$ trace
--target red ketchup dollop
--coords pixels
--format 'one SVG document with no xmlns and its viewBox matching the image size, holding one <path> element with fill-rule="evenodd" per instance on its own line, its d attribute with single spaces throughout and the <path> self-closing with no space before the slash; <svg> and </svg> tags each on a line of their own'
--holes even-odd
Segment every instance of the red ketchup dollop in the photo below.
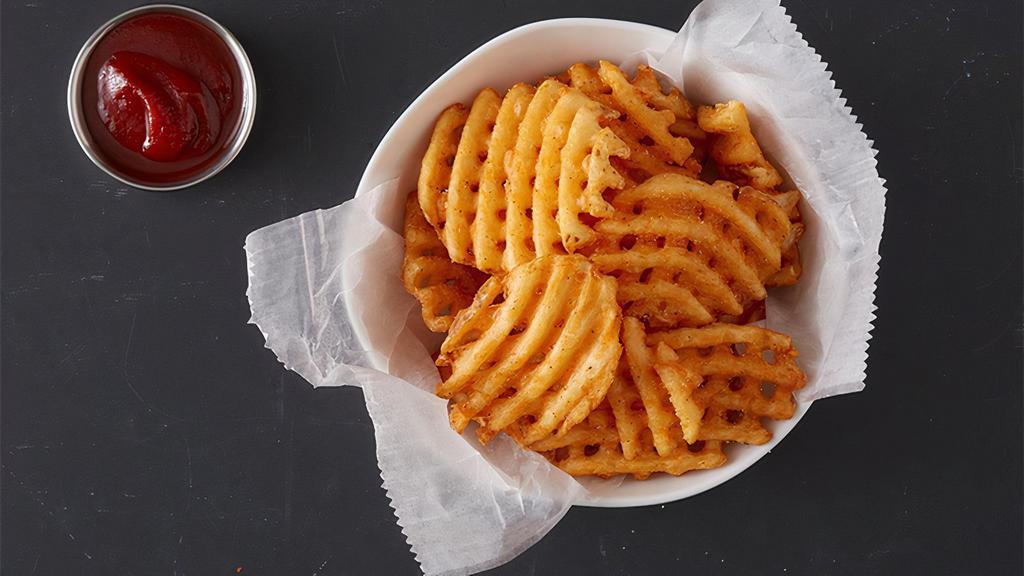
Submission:
<svg viewBox="0 0 1024 576">
<path fill-rule="evenodd" d="M 116 26 L 102 38 L 90 56 L 82 95 L 87 125 L 97 147 L 109 165 L 131 179 L 154 184 L 164 184 L 182 181 L 207 169 L 226 153 L 239 124 L 242 99 L 240 70 L 229 48 L 219 36 L 200 22 L 174 14 L 150 13 L 132 18 Z"/>
<path fill-rule="evenodd" d="M 99 111 L 100 117 L 114 138 L 125 147 L 139 152 L 151 160 L 164 162 L 200 155 L 210 149 L 220 130 L 219 111 L 208 89 L 194 77 L 156 58 L 135 52 L 123 51 L 112 55 L 100 69 L 98 84 Z"/>
</svg>

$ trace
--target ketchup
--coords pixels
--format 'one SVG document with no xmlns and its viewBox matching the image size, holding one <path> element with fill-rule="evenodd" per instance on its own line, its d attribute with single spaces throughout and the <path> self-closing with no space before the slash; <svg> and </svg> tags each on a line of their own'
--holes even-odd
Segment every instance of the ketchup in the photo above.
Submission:
<svg viewBox="0 0 1024 576">
<path fill-rule="evenodd" d="M 207 87 L 194 77 L 155 58 L 135 52 L 121 51 L 113 54 L 100 69 L 98 83 L 98 108 L 100 117 L 114 138 L 125 147 L 140 152 L 151 160 L 167 162 L 201 155 L 210 149 L 220 130 L 219 111 Z"/>
<path fill-rule="evenodd" d="M 226 152 L 239 125 L 242 105 L 242 82 L 239 67 L 229 48 L 218 35 L 201 23 L 175 14 L 147 13 L 122 22 L 104 36 L 91 53 L 86 69 L 82 97 L 87 126 L 99 151 L 111 166 L 132 179 L 155 184 L 165 184 L 187 179 L 207 169 Z"/>
</svg>

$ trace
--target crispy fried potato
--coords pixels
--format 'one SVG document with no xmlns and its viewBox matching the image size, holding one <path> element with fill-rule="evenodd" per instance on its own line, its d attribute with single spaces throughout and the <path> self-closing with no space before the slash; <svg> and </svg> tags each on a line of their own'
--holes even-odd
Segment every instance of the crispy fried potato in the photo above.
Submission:
<svg viewBox="0 0 1024 576">
<path fill-rule="evenodd" d="M 407 198 L 404 228 L 405 248 L 402 273 L 403 283 L 407 291 L 421 303 L 424 322 L 431 331 L 444 332 L 449 329 L 457 313 L 471 304 L 473 296 L 486 279 L 486 275 L 470 267 L 452 263 L 434 228 L 426 221 L 417 198 L 417 191 L 412 191 Z"/>
<path fill-rule="evenodd" d="M 558 100 L 545 121 L 541 148 L 538 155 L 532 205 L 533 239 L 537 256 L 566 253 L 559 230 L 558 219 L 560 175 L 564 165 L 562 161 L 562 150 L 566 145 L 574 118 L 580 113 L 597 115 L 602 113 L 602 106 L 579 91 L 568 87 L 562 89 Z M 586 155 L 586 149 L 581 154 Z"/>
<path fill-rule="evenodd" d="M 587 420 L 560 437 L 550 437 L 534 444 L 530 448 L 539 452 L 564 471 L 575 476 L 593 475 L 606 478 L 619 475 L 629 474 L 641 480 L 657 472 L 679 475 L 692 470 L 714 468 L 722 465 L 727 460 L 719 441 L 699 441 L 680 449 L 668 456 L 662 456 L 656 452 L 651 442 L 649 433 L 641 434 L 632 442 L 632 456 L 626 457 L 620 437 L 617 420 L 607 403 L 591 413 Z"/>
<path fill-rule="evenodd" d="M 749 185 L 763 192 L 772 194 L 787 213 L 792 223 L 789 235 L 785 241 L 782 249 L 783 257 L 779 271 L 765 281 L 768 286 L 794 285 L 802 270 L 797 243 L 804 229 L 797 205 L 800 196 L 798 191 L 779 192 L 778 188 L 783 182 L 781 174 L 768 161 L 752 132 L 745 106 L 736 100 L 712 106 L 702 106 L 698 111 L 698 123 L 709 135 L 709 153 L 716 166 L 720 177 L 740 185 Z"/>
<path fill-rule="evenodd" d="M 481 91 L 474 101 L 463 129 L 456 154 L 454 158 L 447 195 L 442 201 L 445 210 L 443 223 L 439 227 L 442 233 L 442 239 L 453 261 L 469 265 L 475 264 L 470 227 L 475 218 L 483 166 L 487 154 L 488 144 L 498 113 L 502 98 L 493 90 L 488 88 Z"/>
<path fill-rule="evenodd" d="M 604 399 L 611 381 L 622 350 L 618 337 L 622 316 L 615 302 L 615 279 L 598 274 L 592 264 L 580 256 L 555 255 L 539 258 L 517 268 L 501 279 L 493 277 L 482 286 L 470 307 L 459 313 L 441 349 L 437 364 L 451 366 L 451 376 L 438 385 L 437 395 L 451 399 L 450 423 L 460 433 L 472 419 L 480 423 L 480 438 L 484 441 L 500 431 L 509 430 L 525 446 L 554 434 L 561 435 L 581 421 Z"/>
<path fill-rule="evenodd" d="M 726 103 L 717 104 L 713 107 L 703 106 L 699 108 L 697 117 L 700 128 L 711 135 L 708 152 L 717 165 L 719 176 L 741 185 L 749 185 L 763 191 L 772 191 L 782 184 L 782 178 L 778 171 L 767 161 L 758 143 L 752 133 L 745 107 L 741 102 L 733 100 Z"/>
<path fill-rule="evenodd" d="M 790 223 L 783 210 L 771 197 L 748 187 L 741 189 L 722 181 L 710 184 L 688 177 L 672 174 L 661 174 L 615 196 L 612 202 L 616 210 L 613 216 L 593 224 L 597 240 L 579 250 L 591 257 L 601 271 L 619 277 L 619 301 L 626 315 L 642 318 L 654 327 L 697 326 L 710 323 L 722 315 L 740 315 L 753 304 L 766 298 L 764 281 L 779 271 L 782 263 L 781 247 L 790 231 Z"/>
<path fill-rule="evenodd" d="M 422 160 L 417 189 L 419 204 L 428 223 L 438 229 L 444 221 L 444 200 L 447 196 L 452 172 L 452 168 L 461 137 L 469 112 L 463 104 L 454 104 L 443 111 L 435 124 L 427 150 Z"/>
<path fill-rule="evenodd" d="M 781 247 L 782 253 L 782 263 L 779 271 L 765 281 L 766 286 L 783 286 L 795 284 L 799 278 L 802 271 L 802 266 L 799 251 L 798 243 L 805 229 L 798 206 L 800 194 L 796 189 L 790 191 L 772 194 L 772 198 L 788 215 L 791 223 L 790 230 L 784 239 Z"/>
<path fill-rule="evenodd" d="M 508 202 L 506 196 L 506 182 L 511 158 L 521 123 L 535 92 L 534 88 L 525 84 L 517 84 L 508 91 L 501 104 L 491 136 L 483 169 L 475 218 L 471 225 L 473 236 L 472 244 L 477 268 L 491 274 L 502 273 L 506 244 L 506 226 Z"/>
<path fill-rule="evenodd" d="M 651 106 L 648 99 L 654 94 L 646 94 L 630 83 L 623 72 L 615 65 L 603 60 L 598 63 L 601 80 L 612 90 L 612 95 L 629 117 L 630 121 L 640 128 L 643 132 L 666 151 L 670 160 L 678 166 L 684 166 L 693 151 L 693 146 L 687 138 L 675 136 L 668 128 L 677 122 L 673 110 L 661 109 Z M 660 96 L 660 90 L 655 92 Z"/>
<path fill-rule="evenodd" d="M 658 454 L 666 456 L 675 452 L 680 444 L 674 433 L 682 419 L 676 416 L 669 388 L 662 382 L 657 370 L 653 351 L 647 345 L 643 325 L 634 318 L 625 318 L 623 326 L 622 338 L 631 380 L 621 379 L 613 385 L 613 390 L 609 392 L 609 400 L 621 425 L 619 431 L 623 441 L 623 452 L 626 458 L 634 458 L 640 435 L 645 428 L 650 431 L 653 445 Z M 681 374 L 683 381 L 680 388 L 689 390 L 677 395 L 675 404 L 685 404 L 692 394 L 693 375 Z M 699 421 L 689 430 L 683 430 L 683 441 L 695 441 L 699 426 Z M 636 409 L 638 404 L 643 410 L 642 414 Z"/>
<path fill-rule="evenodd" d="M 609 128 L 601 128 L 599 122 L 600 112 L 593 107 L 587 106 L 578 110 L 569 129 L 565 144 L 561 152 L 561 165 L 558 180 L 558 202 L 556 223 L 561 244 L 568 251 L 573 251 L 582 243 L 588 243 L 594 240 L 594 231 L 581 221 L 580 215 L 585 214 L 594 217 L 607 217 L 613 215 L 614 209 L 603 197 L 604 191 L 624 188 L 625 179 L 611 164 L 611 157 L 628 157 L 630 150 Z"/>
<path fill-rule="evenodd" d="M 663 344 L 659 344 L 656 350 L 654 369 L 663 387 L 667 390 L 670 402 L 680 423 L 684 440 L 689 444 L 695 443 L 699 437 L 700 426 L 704 411 L 701 405 L 697 400 L 695 392 L 697 388 L 702 382 L 700 374 L 679 362 L 679 357 L 672 349 Z"/>
<path fill-rule="evenodd" d="M 659 454 L 671 454 L 675 450 L 673 430 L 681 429 L 688 444 L 696 440 L 734 441 L 750 444 L 762 444 L 771 440 L 771 432 L 761 423 L 763 418 L 780 420 L 792 417 L 796 407 L 793 392 L 804 385 L 806 378 L 795 362 L 797 353 L 788 336 L 759 327 L 722 324 L 644 334 L 642 325 L 636 319 L 628 318 L 624 321 L 624 342 L 627 360 L 635 386 L 614 384 L 607 395 L 616 415 L 624 446 L 646 427 L 650 429 Z M 701 413 L 699 424 L 694 426 L 693 417 Z"/>
<path fill-rule="evenodd" d="M 651 67 L 641 64 L 637 68 L 632 84 L 654 108 L 671 110 L 676 117 L 677 121 L 683 120 L 696 121 L 697 108 L 684 97 L 679 90 L 673 87 L 668 92 L 664 92 Z M 707 137 L 697 128 L 695 133 L 701 139 Z"/>
<path fill-rule="evenodd" d="M 533 236 L 533 206 L 534 188 L 537 172 L 537 160 L 544 136 L 544 124 L 558 100 L 565 86 L 556 80 L 548 79 L 539 86 L 527 109 L 524 117 L 519 127 L 512 158 L 512 167 L 508 174 L 507 191 L 508 204 L 506 234 L 506 250 L 504 256 L 504 270 L 510 270 L 537 257 Z"/>
<path fill-rule="evenodd" d="M 664 111 L 672 112 L 674 120 L 669 129 L 671 133 L 697 143 L 693 157 L 680 164 L 674 163 L 671 150 L 660 144 L 635 121 L 631 121 L 627 108 L 595 69 L 582 62 L 573 65 L 561 77 L 567 83 L 607 107 L 620 113 L 620 117 L 603 119 L 603 125 L 611 128 L 614 132 L 630 149 L 630 156 L 617 162 L 629 173 L 629 178 L 635 182 L 640 182 L 653 175 L 664 173 L 696 175 L 702 171 L 699 160 L 702 156 L 705 135 L 696 124 L 696 110 L 675 88 L 664 94 L 651 68 L 643 65 L 639 66 L 632 84 L 642 100 L 664 117 Z"/>
<path fill-rule="evenodd" d="M 492 274 L 503 274 L 516 265 L 550 254 L 566 254 L 565 239 L 572 243 L 572 233 L 587 234 L 591 230 L 580 223 L 579 214 L 608 214 L 611 208 L 601 195 L 612 186 L 620 190 L 626 182 L 610 163 L 613 156 L 628 156 L 629 150 L 610 129 L 600 127 L 600 118 L 617 114 L 576 90 L 550 79 L 537 91 L 524 84 L 515 85 L 502 100 L 491 90 L 481 91 L 468 113 L 454 152 L 451 156 L 456 107 L 442 114 L 422 170 L 419 198 L 425 209 L 436 211 L 435 226 L 452 260 Z M 447 188 L 440 185 L 448 161 L 452 163 Z M 562 233 L 559 226 L 575 227 Z"/>
</svg>

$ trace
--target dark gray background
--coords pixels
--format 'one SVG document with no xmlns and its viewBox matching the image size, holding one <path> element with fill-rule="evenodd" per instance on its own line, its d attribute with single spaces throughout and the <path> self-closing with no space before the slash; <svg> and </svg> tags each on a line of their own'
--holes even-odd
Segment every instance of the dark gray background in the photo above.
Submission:
<svg viewBox="0 0 1024 576">
<path fill-rule="evenodd" d="M 414 574 L 416 567 L 380 487 L 371 428 L 358 389 L 316 390 L 278 364 L 249 319 L 242 241 L 252 229 L 349 198 L 376 143 L 409 102 L 449 65 L 492 36 L 529 21 L 564 16 L 601 16 L 679 28 L 694 2 L 484 2 L 387 4 L 380 2 L 188 2 L 220 20 L 240 38 L 253 61 L 260 89 L 256 128 L 238 160 L 214 180 L 182 192 L 155 195 L 120 186 L 91 165 L 72 138 L 65 111 L 66 77 L 79 46 L 97 26 L 134 2 L 23 1 L 2 3 L 2 567 L 4 574 L 267 575 Z M 1021 431 L 1022 155 L 1021 5 L 1014 1 L 856 2 L 785 2 L 800 29 L 826 61 L 879 151 L 879 171 L 890 187 L 876 322 L 865 393 L 819 402 L 779 448 L 743 475 L 699 497 L 663 506 L 619 510 L 573 509 L 546 538 L 495 574 L 1020 574 L 1022 569 Z"/>
</svg>

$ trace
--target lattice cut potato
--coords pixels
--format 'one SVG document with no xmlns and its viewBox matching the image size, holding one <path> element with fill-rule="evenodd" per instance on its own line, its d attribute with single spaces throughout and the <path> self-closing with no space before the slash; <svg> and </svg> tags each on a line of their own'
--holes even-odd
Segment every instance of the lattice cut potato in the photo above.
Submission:
<svg viewBox="0 0 1024 576">
<path fill-rule="evenodd" d="M 552 228 L 553 236 L 552 242 L 559 250 L 573 252 L 579 244 L 594 241 L 594 232 L 581 218 L 609 217 L 615 210 L 604 198 L 605 191 L 622 189 L 626 181 L 611 163 L 613 157 L 626 158 L 630 152 L 627 146 L 607 127 L 601 128 L 599 121 L 602 112 L 596 106 L 586 106 L 577 111 L 568 130 L 560 156 L 560 168 L 555 191 L 557 209 L 553 210 L 557 217 L 543 223 Z M 543 224 L 538 221 L 535 226 L 539 227 Z"/>
<path fill-rule="evenodd" d="M 656 95 L 660 96 L 660 90 L 655 94 L 647 93 L 630 83 L 623 71 L 609 62 L 602 60 L 599 64 L 598 73 L 601 79 L 611 90 L 611 96 L 629 116 L 629 120 L 641 130 L 665 151 L 671 161 L 679 166 L 683 166 L 693 152 L 693 146 L 687 138 L 673 135 L 669 127 L 676 123 L 676 115 L 672 110 L 660 108 L 650 102 L 651 98 Z"/>
<path fill-rule="evenodd" d="M 631 78 L 614 64 L 601 60 L 595 65 L 579 63 L 535 86 L 519 83 L 503 94 L 484 88 L 469 105 L 452 105 L 438 116 L 420 167 L 417 189 L 407 200 L 403 283 L 423 305 L 423 318 L 431 330 L 448 333 L 436 357 L 439 373 L 438 395 L 449 400 L 450 425 L 460 433 L 473 424 L 482 443 L 503 432 L 571 474 L 644 478 L 656 473 L 677 474 L 724 465 L 727 443 L 765 444 L 772 438 L 765 419 L 790 419 L 797 409 L 794 394 L 807 380 L 795 362 L 796 352 L 788 336 L 744 324 L 764 318 L 767 287 L 794 284 L 802 271 L 797 244 L 804 230 L 797 190 L 785 190 L 783 176 L 765 157 L 741 102 L 695 107 L 676 89 L 662 85 L 651 68 L 641 65 Z"/>
<path fill-rule="evenodd" d="M 461 432 L 474 419 L 479 425 L 478 434 L 483 442 L 499 432 L 507 431 L 525 446 L 553 435 L 563 435 L 580 422 L 604 399 L 615 372 L 607 367 L 616 366 L 622 353 L 619 338 L 621 312 L 615 301 L 615 279 L 599 274 L 592 264 L 580 256 L 554 255 L 539 258 L 516 268 L 502 278 L 492 277 L 478 291 L 471 306 L 460 312 L 442 346 L 437 364 L 450 367 L 452 374 L 437 387 L 438 396 L 450 399 L 450 418 L 453 428 Z"/>
<path fill-rule="evenodd" d="M 596 68 L 581 62 L 570 67 L 559 78 L 611 109 L 617 111 L 619 115 L 604 122 L 630 149 L 630 155 L 617 162 L 627 174 L 631 182 L 640 182 L 653 175 L 664 173 L 696 175 L 701 172 L 705 135 L 696 122 L 697 109 L 674 88 L 664 92 L 651 68 L 640 64 L 632 81 L 628 81 L 624 73 L 611 63 L 601 61 Z"/>
<path fill-rule="evenodd" d="M 404 225 L 405 247 L 402 272 L 403 286 L 420 302 L 423 320 L 430 330 L 436 332 L 446 332 L 450 327 L 457 313 L 470 305 L 476 292 L 488 277 L 474 268 L 452 262 L 434 229 L 427 221 L 420 207 L 415 190 L 407 197 Z"/>
<path fill-rule="evenodd" d="M 508 201 L 506 186 L 520 127 L 536 91 L 532 86 L 520 83 L 512 87 L 506 94 L 500 106 L 490 138 L 480 180 L 478 200 L 471 225 L 472 239 L 472 252 L 475 259 L 474 265 L 479 269 L 493 273 L 505 271 L 506 236 Z"/>
<path fill-rule="evenodd" d="M 668 456 L 660 455 L 653 446 L 650 432 L 646 430 L 630 443 L 631 455 L 626 457 L 617 420 L 609 405 L 605 403 L 592 413 L 587 420 L 560 437 L 551 437 L 534 444 L 530 448 L 539 452 L 564 471 L 575 476 L 597 476 L 607 478 L 619 475 L 630 475 L 642 481 L 656 472 L 679 475 L 692 470 L 715 468 L 725 463 L 726 459 L 719 441 L 700 441 L 683 447 Z"/>
<path fill-rule="evenodd" d="M 710 157 L 717 165 L 719 177 L 724 178 L 739 184 L 747 184 L 763 191 L 772 191 L 783 183 L 782 175 L 768 162 L 752 132 L 745 106 L 740 102 L 735 100 L 713 106 L 699 106 L 697 118 L 700 128 L 711 135 L 708 150 Z"/>
<path fill-rule="evenodd" d="M 439 228 L 444 224 L 446 215 L 446 203 L 455 158 L 464 128 L 470 111 L 460 102 L 445 109 L 439 116 L 435 123 L 427 149 L 421 161 L 421 167 L 417 184 L 417 194 L 419 203 L 427 222 L 435 228 Z"/>
<path fill-rule="evenodd" d="M 656 328 L 705 325 L 725 315 L 740 317 L 756 303 L 766 298 L 765 280 L 778 272 L 782 262 L 782 246 L 790 232 L 790 221 L 774 198 L 748 187 L 740 188 L 721 180 L 712 184 L 678 174 L 661 174 L 615 196 L 613 200 L 614 214 L 593 224 L 596 240 L 579 250 L 591 258 L 602 272 L 617 276 L 619 280 L 619 301 L 626 315 L 640 318 Z"/>
<path fill-rule="evenodd" d="M 792 224 L 790 233 L 782 248 L 783 255 L 780 270 L 765 282 L 770 286 L 792 285 L 796 282 L 801 272 L 801 264 L 797 244 L 804 228 L 798 206 L 799 192 L 793 190 L 782 192 L 778 189 L 783 185 L 783 178 L 777 169 L 768 161 L 752 131 L 745 106 L 740 101 L 730 101 L 712 106 L 700 106 L 697 116 L 699 127 L 709 135 L 708 151 L 717 168 L 719 177 L 742 186 L 748 185 L 766 193 L 776 196 L 779 204 L 784 206 Z"/>
<path fill-rule="evenodd" d="M 601 105 L 576 89 L 562 87 L 559 97 L 544 122 L 541 145 L 536 164 L 531 211 L 533 234 L 533 246 L 537 256 L 567 253 L 559 229 L 559 223 L 564 217 L 559 212 L 561 195 L 569 189 L 571 182 L 562 182 L 561 177 L 568 170 L 572 170 L 576 161 L 582 168 L 582 161 L 599 142 L 606 145 L 606 141 L 587 137 L 580 125 L 592 125 L 598 129 L 596 118 L 606 112 Z M 613 140 L 614 152 L 622 154 L 628 153 L 611 133 L 605 135 Z M 572 155 L 563 159 L 563 150 L 568 144 L 570 135 L 575 136 L 570 151 Z M 614 173 L 610 182 L 621 187 L 623 180 Z M 571 211 L 573 217 L 581 208 L 573 206 Z M 580 123 L 574 122 L 578 115 L 584 115 Z M 579 196 L 586 190 L 572 190 Z M 592 119 L 592 123 L 584 122 L 588 118 Z M 595 187 L 600 181 L 594 181 Z M 578 180 L 581 185 L 585 180 Z"/>
<path fill-rule="evenodd" d="M 630 378 L 617 380 L 608 393 L 608 400 L 615 414 L 626 457 L 634 453 L 632 446 L 646 430 L 650 431 L 654 445 L 659 454 L 673 454 L 680 447 L 679 434 L 689 444 L 701 441 L 728 441 L 762 445 L 771 439 L 771 433 L 762 423 L 763 418 L 782 420 L 792 417 L 796 408 L 793 393 L 804 385 L 806 377 L 795 361 L 797 354 L 788 336 L 759 327 L 722 324 L 646 334 L 639 320 L 627 318 L 624 323 L 623 340 Z"/>
<path fill-rule="evenodd" d="M 429 223 L 436 228 L 452 260 L 492 274 L 500 274 L 540 256 L 567 253 L 559 226 L 560 220 L 573 221 L 579 213 L 589 213 L 608 208 L 601 195 L 610 187 L 623 188 L 624 179 L 611 165 L 610 157 L 628 155 L 629 151 L 611 130 L 601 128 L 599 120 L 618 114 L 574 89 L 550 78 L 535 89 L 522 83 L 512 87 L 503 99 L 490 89 L 481 90 L 469 109 L 456 105 L 444 111 L 438 119 L 421 166 L 417 196 Z M 559 207 L 565 205 L 570 212 L 559 216 Z M 568 155 L 563 160 L 563 147 Z"/>
<path fill-rule="evenodd" d="M 533 234 L 533 203 L 537 172 L 537 162 L 544 138 L 544 125 L 566 86 L 554 79 L 548 79 L 540 84 L 520 124 L 513 149 L 506 187 L 507 207 L 506 222 L 506 241 L 503 258 L 503 270 L 510 270 L 537 257 Z"/>
<path fill-rule="evenodd" d="M 796 362 L 797 353 L 789 336 L 759 327 L 717 324 L 697 329 L 680 329 L 648 335 L 648 344 L 657 346 L 659 350 L 669 350 L 669 359 L 658 358 L 659 364 L 668 364 L 700 375 L 704 379 L 694 393 L 695 401 L 707 408 L 698 434 L 702 440 L 722 440 L 761 445 L 771 439 L 771 434 L 762 424 L 762 418 L 782 420 L 792 417 L 796 408 L 793 393 L 804 386 L 807 378 Z"/>
</svg>

